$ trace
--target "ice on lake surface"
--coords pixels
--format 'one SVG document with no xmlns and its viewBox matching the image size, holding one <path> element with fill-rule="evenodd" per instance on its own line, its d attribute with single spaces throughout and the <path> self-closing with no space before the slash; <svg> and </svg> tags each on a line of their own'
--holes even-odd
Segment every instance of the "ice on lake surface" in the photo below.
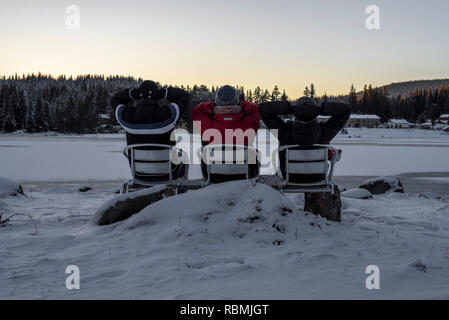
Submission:
<svg viewBox="0 0 449 320">
<path fill-rule="evenodd" d="M 125 145 L 125 135 L 89 135 L 79 137 L 75 136 L 9 135 L 0 135 L 0 176 L 18 181 L 91 180 L 123 180 L 131 177 L 127 161 L 121 152 Z M 338 135 L 333 144 L 343 149 L 343 155 L 341 161 L 336 165 L 335 176 L 368 176 L 391 175 L 414 172 L 449 172 L 449 135 L 443 135 L 436 131 L 412 129 L 350 129 L 349 135 Z M 274 174 L 273 166 L 269 165 L 262 169 L 262 174 Z M 193 156 L 196 156 L 196 151 L 200 146 L 199 140 L 194 140 Z M 271 157 L 262 152 L 264 164 L 271 162 Z M 259 136 L 264 137 L 264 130 L 260 130 Z M 188 149 L 187 143 L 183 143 L 182 147 Z M 194 174 L 199 174 L 199 169 Z"/>
</svg>

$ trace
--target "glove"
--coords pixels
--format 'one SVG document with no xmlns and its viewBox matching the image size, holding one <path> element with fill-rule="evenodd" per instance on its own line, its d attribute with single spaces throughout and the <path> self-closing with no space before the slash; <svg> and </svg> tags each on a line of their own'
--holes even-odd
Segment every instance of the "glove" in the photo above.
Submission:
<svg viewBox="0 0 449 320">
<path fill-rule="evenodd" d="M 129 92 L 130 97 L 134 100 L 143 99 L 147 99 L 158 100 L 167 96 L 167 88 L 161 88 L 158 84 L 153 81 L 149 80 L 146 80 L 141 83 L 137 88 L 130 89 Z"/>
<path fill-rule="evenodd" d="M 242 110 L 243 109 L 239 106 L 215 106 L 213 110 L 213 113 L 216 114 L 237 114 L 241 112 Z"/>
</svg>

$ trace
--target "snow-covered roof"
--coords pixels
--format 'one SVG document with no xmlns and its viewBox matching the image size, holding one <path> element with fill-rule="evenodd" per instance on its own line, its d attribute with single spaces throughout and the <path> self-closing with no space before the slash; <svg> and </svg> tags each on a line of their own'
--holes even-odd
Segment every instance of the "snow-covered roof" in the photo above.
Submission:
<svg viewBox="0 0 449 320">
<path fill-rule="evenodd" d="M 409 122 L 404 119 L 391 119 L 389 122 L 389 123 L 394 124 L 410 124 Z"/>
<path fill-rule="evenodd" d="M 368 114 L 351 114 L 350 117 L 350 119 L 379 119 L 381 118 L 376 115 Z"/>
<path fill-rule="evenodd" d="M 442 114 L 441 113 L 440 118 L 449 118 L 449 114 Z"/>
<path fill-rule="evenodd" d="M 350 119 L 379 119 L 381 118 L 376 115 L 374 115 L 368 114 L 370 115 L 364 114 L 351 114 L 350 117 Z M 331 117 L 329 116 L 324 116 L 320 115 L 319 117 L 318 115 L 318 119 L 328 119 Z"/>
</svg>

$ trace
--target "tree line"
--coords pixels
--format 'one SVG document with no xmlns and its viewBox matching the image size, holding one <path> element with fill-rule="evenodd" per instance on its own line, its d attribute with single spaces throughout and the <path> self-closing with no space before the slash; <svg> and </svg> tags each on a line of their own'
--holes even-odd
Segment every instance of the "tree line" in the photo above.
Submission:
<svg viewBox="0 0 449 320">
<path fill-rule="evenodd" d="M 10 132 L 21 130 L 29 133 L 52 131 L 63 133 L 83 133 L 114 132 L 118 129 L 113 110 L 108 102 L 114 93 L 121 89 L 137 86 L 143 79 L 119 76 L 87 75 L 72 77 L 60 76 L 56 78 L 48 75 L 38 74 L 15 76 L 0 78 L 0 132 Z M 449 86 L 425 90 L 416 90 L 407 97 L 398 96 L 393 98 L 389 97 L 385 88 L 375 88 L 365 86 L 364 91 L 357 93 L 353 85 L 348 96 L 317 96 L 315 87 L 312 83 L 301 93 L 319 100 L 342 101 L 349 103 L 353 113 L 378 114 L 385 122 L 391 118 L 404 118 L 412 122 L 419 122 L 428 119 L 436 120 L 441 113 L 449 113 Z M 276 86 L 271 91 L 260 87 L 248 90 L 241 86 L 236 86 L 241 95 L 241 99 L 257 103 L 271 101 L 290 100 L 285 91 Z M 192 94 L 191 107 L 203 101 L 212 101 L 218 88 L 214 86 L 210 88 L 204 85 L 179 86 Z M 190 123 L 188 112 L 184 121 Z"/>
<path fill-rule="evenodd" d="M 121 89 L 135 87 L 144 79 L 119 76 L 86 75 L 74 77 L 60 76 L 56 77 L 40 74 L 35 74 L 0 78 L 0 132 L 10 132 L 21 130 L 31 133 L 53 131 L 63 133 L 84 133 L 115 132 L 118 128 L 113 109 L 109 102 L 112 95 Z M 281 91 L 276 85 L 272 91 L 258 87 L 253 90 L 247 90 L 243 87 L 235 86 L 241 94 L 241 98 L 257 103 L 268 101 L 288 100 L 285 90 Z M 209 88 L 204 85 L 195 85 L 193 86 L 179 86 L 192 94 L 191 107 L 203 101 L 213 101 L 218 87 Z M 189 122 L 189 114 L 184 121 Z"/>
<path fill-rule="evenodd" d="M 442 113 L 449 113 L 449 86 L 442 86 L 433 88 L 421 89 L 417 89 L 409 92 L 408 96 L 403 96 L 399 94 L 394 97 L 389 96 L 386 87 L 376 88 L 365 85 L 362 92 L 357 93 L 353 85 L 352 85 L 348 96 L 341 98 L 351 105 L 352 113 L 361 114 L 376 114 L 385 122 L 393 118 L 397 119 L 401 118 L 413 123 L 421 123 L 430 120 L 434 123 Z"/>
</svg>

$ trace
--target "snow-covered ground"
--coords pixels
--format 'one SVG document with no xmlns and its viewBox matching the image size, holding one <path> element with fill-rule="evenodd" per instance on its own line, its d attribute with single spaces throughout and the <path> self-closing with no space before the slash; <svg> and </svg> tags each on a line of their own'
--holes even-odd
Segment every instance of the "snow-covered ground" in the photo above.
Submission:
<svg viewBox="0 0 449 320">
<path fill-rule="evenodd" d="M 94 298 L 131 299 L 292 299 L 310 298 L 341 299 L 394 299 L 414 298 L 449 299 L 449 199 L 428 199 L 415 194 L 392 194 L 365 200 L 343 199 L 343 223 L 330 222 L 302 211 L 303 197 L 297 194 L 286 197 L 265 185 L 243 181 L 216 185 L 163 200 L 154 204 L 127 220 L 110 226 L 96 226 L 90 222 L 93 212 L 105 201 L 113 197 L 114 187 L 110 186 L 81 193 L 74 187 L 60 187 L 42 192 L 29 192 L 27 196 L 2 198 L 4 212 L 30 214 L 33 220 L 27 216 L 18 216 L 0 230 L 0 299 Z M 80 268 L 80 290 L 67 290 L 65 286 L 66 266 L 75 264 Z M 380 290 L 367 290 L 365 268 L 370 265 L 377 265 L 380 270 Z"/>
<path fill-rule="evenodd" d="M 105 202 L 113 198 L 121 180 L 129 177 L 128 164 L 120 152 L 125 143 L 123 135 L 69 136 L 1 135 L 0 140 L 0 177 L 29 182 L 24 184 L 26 196 L 1 196 L 0 211 L 3 220 L 14 215 L 9 222 L 0 227 L 0 299 L 72 298 L 153 299 L 291 299 L 312 298 L 397 299 L 412 298 L 449 299 L 449 197 L 442 186 L 441 195 L 412 193 L 381 195 L 368 199 L 343 198 L 342 223 L 330 222 L 303 211 L 303 196 L 299 194 L 284 196 L 267 186 L 243 181 L 211 186 L 162 200 L 127 220 L 110 226 L 97 226 L 91 223 L 94 212 Z M 448 178 L 436 176 L 430 172 L 448 172 L 449 137 L 435 131 L 386 129 L 351 129 L 349 135 L 339 135 L 334 143 L 344 149 L 336 174 L 369 176 L 395 174 L 403 172 L 429 172 L 429 176 L 411 177 L 418 183 L 449 184 Z M 81 290 L 66 290 L 66 266 L 74 264 L 81 269 Z M 380 270 L 380 290 L 367 290 L 365 268 L 376 264 Z M 88 185 L 94 188 L 84 193 L 77 191 L 81 185 Z"/>
</svg>

